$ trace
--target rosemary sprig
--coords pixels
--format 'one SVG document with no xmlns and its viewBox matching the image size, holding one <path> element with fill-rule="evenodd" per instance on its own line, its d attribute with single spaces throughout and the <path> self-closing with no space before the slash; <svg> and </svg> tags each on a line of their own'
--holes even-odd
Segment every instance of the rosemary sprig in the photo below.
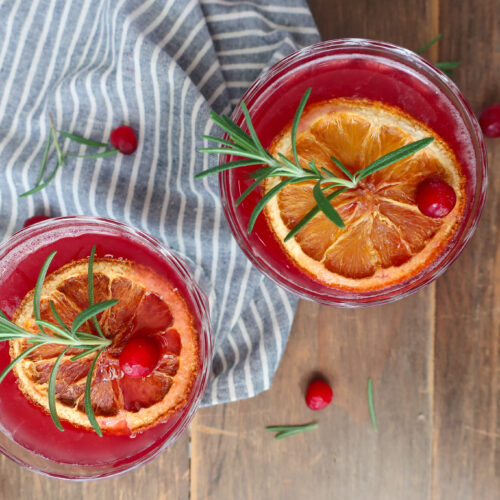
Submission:
<svg viewBox="0 0 500 500">
<path fill-rule="evenodd" d="M 52 135 L 50 134 L 48 139 L 46 142 L 46 144 L 43 155 L 42 160 L 41 166 L 39 171 L 36 183 L 37 187 L 41 183 L 44 176 L 48 160 L 48 158 L 50 150 Z"/>
<path fill-rule="evenodd" d="M 41 320 L 40 303 L 41 296 L 43 283 L 45 280 L 46 274 L 51 263 L 56 254 L 55 250 L 54 252 L 51 252 L 42 266 L 36 284 L 34 291 L 33 304 L 33 312 L 35 320 Z M 40 329 L 44 334 L 45 332 L 42 326 Z"/>
<path fill-rule="evenodd" d="M 55 396 L 56 392 L 56 384 L 57 372 L 59 368 L 61 362 L 64 356 L 70 347 L 66 347 L 61 353 L 58 357 L 52 368 L 50 375 L 48 387 L 48 396 L 49 410 L 53 421 L 55 425 L 60 431 L 65 431 L 61 424 L 57 413 Z"/>
<path fill-rule="evenodd" d="M 373 397 L 373 384 L 371 376 L 368 380 L 367 387 L 367 396 L 368 400 L 369 412 L 373 428 L 377 432 L 378 430 L 375 411 Z"/>
<path fill-rule="evenodd" d="M 275 426 L 267 426 L 265 431 L 271 432 L 275 432 L 277 433 L 274 438 L 277 440 L 281 439 L 300 433 L 312 430 L 318 428 L 318 423 L 312 423 L 310 424 L 297 425 Z"/>
<path fill-rule="evenodd" d="M 460 61 L 446 61 L 444 62 L 436 62 L 434 65 L 439 69 L 448 75 L 452 75 L 453 73 L 451 70 L 455 69 L 460 66 Z M 417 54 L 421 54 L 425 52 L 442 38 L 442 34 L 440 33 L 431 40 L 415 51 Z"/>
<path fill-rule="evenodd" d="M 314 182 L 313 195 L 317 205 L 294 226 L 285 238 L 285 242 L 294 236 L 320 211 L 339 227 L 344 228 L 344 222 L 330 202 L 335 198 L 347 190 L 356 188 L 361 180 L 374 173 L 412 155 L 432 142 L 434 138 L 430 137 L 419 140 L 388 153 L 354 174 L 336 158 L 332 157 L 332 165 L 336 165 L 343 175 L 339 177 L 325 167 L 317 168 L 313 158 L 305 168 L 300 163 L 297 151 L 296 136 L 300 119 L 312 89 L 307 89 L 296 111 L 291 130 L 293 161 L 281 154 L 276 157 L 272 156 L 262 145 L 257 135 L 245 103 L 241 101 L 241 107 L 249 134 L 227 117 L 211 112 L 211 119 L 225 131 L 230 140 L 222 139 L 212 136 L 202 136 L 207 140 L 220 143 L 223 147 L 211 147 L 199 149 L 203 153 L 223 154 L 244 158 L 225 163 L 196 174 L 195 178 L 200 178 L 234 168 L 259 165 L 264 165 L 252 173 L 254 181 L 235 202 L 237 206 L 267 178 L 276 177 L 281 178 L 280 182 L 269 190 L 254 207 L 248 223 L 248 234 L 252 231 L 258 217 L 267 203 L 285 187 L 290 184 L 308 181 Z"/>
<path fill-rule="evenodd" d="M 40 271 L 34 291 L 33 300 L 33 312 L 38 331 L 34 333 L 26 331 L 14 322 L 10 321 L 4 313 L 0 311 L 0 341 L 6 341 L 18 339 L 25 339 L 31 346 L 10 362 L 0 374 L 0 383 L 18 362 L 43 345 L 54 344 L 66 346 L 57 358 L 51 370 L 48 385 L 48 401 L 51 418 L 58 429 L 64 431 L 58 416 L 56 406 L 56 382 L 58 369 L 65 356 L 70 349 L 78 349 L 82 351 L 69 359 L 75 361 L 98 351 L 91 364 L 86 383 L 85 394 L 85 410 L 90 423 L 98 435 L 103 435 L 95 417 L 90 398 L 93 372 L 98 358 L 104 349 L 111 344 L 111 340 L 104 337 L 97 321 L 96 316 L 103 311 L 115 305 L 119 300 L 113 299 L 94 304 L 93 265 L 95 253 L 95 245 L 91 252 L 88 265 L 88 279 L 89 307 L 80 313 L 75 319 L 70 327 L 64 323 L 57 311 L 53 302 L 48 302 L 58 325 L 45 321 L 41 319 L 40 304 L 43 285 L 49 267 L 57 252 L 50 253 Z M 79 329 L 87 320 L 94 320 L 99 336 L 86 332 L 80 331 Z M 50 330 L 52 334 L 47 333 L 45 329 Z"/>
<path fill-rule="evenodd" d="M 58 138 L 58 134 L 76 143 L 96 148 L 104 148 L 109 146 L 107 144 L 78 136 L 78 135 L 66 132 L 56 129 L 52 115 L 49 113 L 50 131 L 46 144 L 36 182 L 33 188 L 21 194 L 20 197 L 26 197 L 34 194 L 40 191 L 51 183 L 61 166 L 66 165 L 68 157 L 91 158 L 102 158 L 114 155 L 118 153 L 118 148 L 96 153 L 86 154 L 63 153 Z M 52 142 L 55 148 L 57 159 L 55 167 L 45 180 L 44 179 L 50 155 Z"/>
<path fill-rule="evenodd" d="M 115 150 L 111 150 L 100 153 L 84 154 L 83 155 L 77 154 L 68 154 L 67 157 L 84 158 L 91 159 L 108 157 L 109 156 L 113 156 L 119 152 L 118 150 L 114 149 Z"/>
<path fill-rule="evenodd" d="M 74 141 L 80 144 L 87 145 L 89 146 L 99 148 L 106 147 L 109 146 L 105 143 L 100 142 L 84 138 L 74 134 L 68 133 L 64 131 L 60 130 L 56 131 L 61 135 Z"/>
<path fill-rule="evenodd" d="M 435 37 L 415 51 L 417 54 L 421 54 L 428 50 L 430 48 L 442 38 L 442 32 L 435 36 Z"/>
<path fill-rule="evenodd" d="M 93 246 L 90 257 L 89 261 L 88 278 L 88 294 L 89 306 L 94 306 L 94 292 L 93 269 L 93 264 L 95 253 L 96 248 L 97 247 Z M 92 319 L 95 327 L 100 337 L 105 338 L 105 337 L 100 327 L 99 323 L 97 319 L 97 314 Z"/>
<path fill-rule="evenodd" d="M 448 74 L 452 74 L 451 70 L 456 68 L 460 66 L 460 61 L 450 61 L 448 62 L 439 62 L 435 63 L 435 66 L 442 71 Z"/>
<path fill-rule="evenodd" d="M 95 368 L 96 363 L 100 355 L 106 347 L 101 347 L 92 362 L 87 376 L 86 383 L 84 399 L 84 404 L 86 413 L 91 424 L 97 434 L 102 438 L 102 432 L 98 423 L 95 416 L 91 402 L 91 385 L 93 372 Z M 91 350 L 94 352 L 95 348 Z"/>
</svg>

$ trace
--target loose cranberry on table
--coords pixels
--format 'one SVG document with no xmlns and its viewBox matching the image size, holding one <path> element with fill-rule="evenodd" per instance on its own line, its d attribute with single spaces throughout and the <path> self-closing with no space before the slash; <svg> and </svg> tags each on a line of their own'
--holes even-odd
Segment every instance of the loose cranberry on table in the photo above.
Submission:
<svg viewBox="0 0 500 500">
<path fill-rule="evenodd" d="M 415 196 L 417 205 L 422 214 L 434 218 L 442 218 L 449 214 L 454 207 L 456 202 L 456 194 L 452 187 L 440 178 L 427 178 L 418 185 Z"/>
<path fill-rule="evenodd" d="M 43 215 L 35 215 L 25 220 L 23 227 L 25 228 L 34 224 L 41 222 L 50 218 L 50 217 Z"/>
<path fill-rule="evenodd" d="M 479 122 L 484 135 L 490 138 L 500 137 L 500 103 L 496 103 L 484 109 L 481 114 L 479 118 Z"/>
<path fill-rule="evenodd" d="M 138 378 L 145 377 L 151 373 L 157 366 L 160 356 L 160 347 L 157 341 L 150 337 L 140 337 L 135 337 L 129 341 L 122 351 L 119 358 L 120 367 L 123 373 L 133 378 Z"/>
<path fill-rule="evenodd" d="M 327 383 L 322 380 L 315 380 L 309 384 L 306 392 L 305 399 L 307 405 L 310 409 L 315 410 L 319 410 L 323 409 L 329 405 L 333 397 L 333 392 L 331 388 Z"/>
<path fill-rule="evenodd" d="M 129 126 L 123 125 L 116 128 L 111 132 L 110 136 L 110 140 L 111 144 L 123 154 L 130 154 L 134 153 L 137 148 L 138 141 L 134 130 Z"/>
</svg>

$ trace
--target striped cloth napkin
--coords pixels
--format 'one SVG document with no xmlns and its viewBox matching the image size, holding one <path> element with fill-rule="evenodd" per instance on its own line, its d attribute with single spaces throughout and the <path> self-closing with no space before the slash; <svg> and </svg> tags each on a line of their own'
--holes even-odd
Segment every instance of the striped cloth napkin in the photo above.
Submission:
<svg viewBox="0 0 500 500">
<path fill-rule="evenodd" d="M 57 216 L 82 214 L 107 217 L 126 222 L 160 239 L 167 246 L 194 261 L 198 278 L 209 286 L 215 344 L 213 374 L 203 404 L 209 405 L 253 396 L 269 387 L 288 338 L 296 301 L 255 270 L 233 239 L 222 212 L 216 177 L 194 182 L 194 173 L 215 165 L 217 159 L 197 152 L 203 145 L 202 135 L 211 133 L 210 109 L 229 114 L 249 85 L 265 67 L 301 47 L 319 41 L 319 35 L 304 0 L 30 0 L 11 0 L 0 3 L 0 162 L 4 180 L 0 186 L 0 233 L 4 240 L 21 227 L 25 219 L 34 214 Z M 135 154 L 96 159 L 72 158 L 45 190 L 25 199 L 18 195 L 34 186 L 49 131 L 47 115 L 51 112 L 58 128 L 106 143 L 113 128 L 123 123 L 131 125 L 139 134 L 139 145 Z"/>
</svg>

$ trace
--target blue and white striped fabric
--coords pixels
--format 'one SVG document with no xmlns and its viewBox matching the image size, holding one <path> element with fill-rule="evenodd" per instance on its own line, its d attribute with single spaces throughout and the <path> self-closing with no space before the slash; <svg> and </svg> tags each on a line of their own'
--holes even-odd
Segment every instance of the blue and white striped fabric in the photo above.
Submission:
<svg viewBox="0 0 500 500">
<path fill-rule="evenodd" d="M 256 271 L 235 243 L 222 213 L 216 177 L 194 182 L 194 174 L 215 164 L 217 160 L 197 152 L 204 144 L 202 135 L 211 133 L 210 110 L 228 114 L 263 68 L 300 47 L 320 40 L 305 0 L 29 0 L 4 0 L 0 5 L 0 167 L 2 172 L 0 232 L 4 240 L 21 227 L 24 220 L 35 213 L 56 216 L 81 214 L 107 217 L 124 221 L 160 239 L 164 244 L 193 260 L 212 285 L 213 327 L 216 339 L 213 376 L 203 403 L 207 405 L 250 397 L 269 387 L 288 338 L 296 301 Z M 58 128 L 105 142 L 113 128 L 125 122 L 139 132 L 139 148 L 133 156 L 120 155 L 96 160 L 72 158 L 46 189 L 31 197 L 19 199 L 19 195 L 34 185 L 49 132 L 47 116 L 51 112 Z"/>
</svg>

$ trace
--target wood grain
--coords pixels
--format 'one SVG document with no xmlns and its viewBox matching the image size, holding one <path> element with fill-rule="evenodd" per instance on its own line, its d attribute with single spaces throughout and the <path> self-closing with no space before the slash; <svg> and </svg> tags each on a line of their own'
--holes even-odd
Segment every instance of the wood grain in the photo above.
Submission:
<svg viewBox="0 0 500 500">
<path fill-rule="evenodd" d="M 429 497 L 431 484 L 431 423 L 432 385 L 428 364 L 432 349 L 428 333 L 433 326 L 432 289 L 395 304 L 362 310 L 342 310 L 301 302 L 286 353 L 270 390 L 252 400 L 201 410 L 193 423 L 191 470 L 191 499 L 293 499 L 304 498 L 377 499 L 404 498 L 409 500 Z M 306 407 L 303 397 L 307 384 L 319 372 L 332 384 L 335 392 L 334 405 L 322 412 L 313 412 Z M 278 441 L 264 429 L 268 425 L 299 424 L 313 421 L 319 422 L 319 429 Z M 373 430 L 369 418 L 366 393 L 367 379 L 371 376 L 374 381 L 374 393 L 379 432 Z"/>
<path fill-rule="evenodd" d="M 352 37 L 359 38 L 365 38 L 390 42 L 415 50 L 433 38 L 439 31 L 439 0 L 428 0 L 416 2 L 412 0 L 401 0 L 397 1 L 381 0 L 376 1 L 368 0 L 307 0 L 314 17 L 323 40 Z M 449 6 L 457 6 L 453 0 L 448 0 Z M 432 50 L 437 52 L 437 47 Z"/>
<path fill-rule="evenodd" d="M 436 313 L 435 388 L 434 498 L 438 500 L 451 498 L 493 500 L 500 498 L 500 235 L 498 229 L 498 218 L 500 214 L 499 196 L 491 193 L 500 193 L 500 177 L 492 176 L 487 204 L 478 230 L 459 260 L 437 284 Z M 500 145 L 491 146 L 490 162 L 500 163 Z"/>
<path fill-rule="evenodd" d="M 96 499 L 123 500 L 135 500 L 139 498 L 164 500 L 177 499 L 187 499 L 189 495 L 189 468 L 188 445 L 189 438 L 186 433 L 173 446 L 147 465 L 119 477 L 89 482 L 68 482 L 41 476 L 23 469 L 5 457 L 0 456 L 0 500 L 37 500 L 41 499 L 52 500 L 92 500 Z"/>
<path fill-rule="evenodd" d="M 493 500 L 500 498 L 500 235 L 499 227 L 500 205 L 500 176 L 496 175 L 500 164 L 500 145 L 498 140 L 487 140 L 490 169 L 487 203 L 477 231 L 460 258 L 437 283 L 436 309 L 435 411 L 434 498 L 440 500 L 451 498 Z M 440 47 L 440 58 L 461 60 L 461 67 L 456 73 L 455 80 L 475 110 L 479 112 L 486 105 L 500 101 L 500 6 L 497 0 L 477 2 L 467 0 L 460 2 L 460 14 L 450 2 L 441 2 L 440 15 L 443 38 Z"/>
</svg>

